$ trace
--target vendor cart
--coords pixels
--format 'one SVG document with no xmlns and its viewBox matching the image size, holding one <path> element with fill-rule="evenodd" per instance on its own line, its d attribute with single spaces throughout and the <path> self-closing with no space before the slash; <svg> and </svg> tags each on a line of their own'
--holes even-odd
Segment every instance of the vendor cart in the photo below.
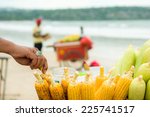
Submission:
<svg viewBox="0 0 150 117">
<path fill-rule="evenodd" d="M 83 61 L 88 59 L 88 49 L 87 47 L 82 45 L 80 42 L 81 41 L 75 41 L 77 42 L 72 42 L 58 43 L 60 42 L 53 43 L 55 44 L 48 47 L 53 47 L 56 53 L 57 58 L 60 66 L 72 67 L 77 69 L 81 69 L 82 67 Z"/>
</svg>

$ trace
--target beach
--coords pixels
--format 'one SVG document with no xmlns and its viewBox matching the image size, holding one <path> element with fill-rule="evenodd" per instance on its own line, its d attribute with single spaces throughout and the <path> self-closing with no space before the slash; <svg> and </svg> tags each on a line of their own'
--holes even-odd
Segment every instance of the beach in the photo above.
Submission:
<svg viewBox="0 0 150 117">
<path fill-rule="evenodd" d="M 130 44 L 137 50 L 148 38 L 149 40 L 149 35 L 150 25 L 145 25 L 148 21 L 127 21 L 129 22 L 120 21 L 116 22 L 116 21 L 112 22 L 108 21 L 108 22 L 68 22 L 70 23 L 64 22 L 45 22 L 44 26 L 46 27 L 46 31 L 49 31 L 52 35 L 52 39 L 48 40 L 49 41 L 44 42 L 43 54 L 47 59 L 49 67 L 47 72 L 51 72 L 52 69 L 59 66 L 57 59 L 56 54 L 53 48 L 46 48 L 47 45 L 52 44 L 60 38 L 64 37 L 65 35 L 77 33 L 78 34 L 80 33 L 79 28 L 82 23 L 85 30 L 85 34 L 91 38 L 93 42 L 93 48 L 88 52 L 89 56 L 88 63 L 92 62 L 94 60 L 98 61 L 101 65 L 105 67 L 106 72 L 113 67 L 113 66 Z M 8 67 L 8 71 L 6 83 L 6 99 L 15 100 L 38 100 L 34 87 L 35 78 L 32 71 L 29 67 L 18 64 L 13 58 L 9 56 Z M 21 22 L 14 21 L 10 22 L 2 21 L 0 23 L 0 36 L 4 38 L 19 44 L 31 47 L 33 47 L 32 39 L 32 35 L 33 21 L 19 21 Z M 0 56 L 7 56 L 4 54 L 0 53 Z M 15 24 L 18 23 L 18 25 Z"/>
</svg>

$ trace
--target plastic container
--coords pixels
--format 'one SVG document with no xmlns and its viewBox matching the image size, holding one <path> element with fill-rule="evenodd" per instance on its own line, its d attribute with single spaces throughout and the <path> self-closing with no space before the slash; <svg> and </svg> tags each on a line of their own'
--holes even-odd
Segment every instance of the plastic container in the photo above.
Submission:
<svg viewBox="0 0 150 117">
<path fill-rule="evenodd" d="M 97 75 L 98 76 L 100 71 L 100 67 L 90 67 L 90 70 L 89 71 L 81 70 L 83 71 L 79 72 L 79 76 L 77 80 L 79 82 L 80 82 L 84 81 L 86 73 L 88 72 L 92 73 L 91 74 L 94 81 Z"/>
<path fill-rule="evenodd" d="M 64 76 L 64 68 L 66 67 L 59 67 L 57 68 L 53 68 L 52 71 L 53 76 L 55 81 L 58 82 L 62 81 L 61 80 Z M 73 68 L 67 67 L 69 71 L 69 75 L 72 76 L 73 76 L 76 70 Z"/>
</svg>

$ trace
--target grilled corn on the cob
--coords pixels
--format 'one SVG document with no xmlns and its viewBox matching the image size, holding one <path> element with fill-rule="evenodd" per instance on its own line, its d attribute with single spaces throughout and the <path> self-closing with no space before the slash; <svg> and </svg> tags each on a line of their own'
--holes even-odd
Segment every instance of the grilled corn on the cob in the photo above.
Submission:
<svg viewBox="0 0 150 117">
<path fill-rule="evenodd" d="M 115 92 L 113 99 L 116 100 L 123 100 L 127 98 L 129 87 L 132 80 L 134 67 L 132 66 L 130 70 L 122 76 L 121 76 L 116 85 Z"/>
<path fill-rule="evenodd" d="M 81 99 L 84 100 L 93 100 L 94 98 L 94 94 L 95 90 L 93 80 L 92 82 L 91 74 L 89 73 L 87 73 L 85 77 L 85 82 L 84 80 L 81 84 Z"/>
<path fill-rule="evenodd" d="M 115 91 L 115 83 L 112 81 L 114 80 L 110 78 L 106 80 L 102 83 L 101 87 L 99 87 L 99 88 L 95 94 L 95 99 L 98 100 L 111 100 L 113 98 Z"/>
<path fill-rule="evenodd" d="M 79 75 L 79 74 L 77 71 L 74 76 L 72 81 L 70 83 L 69 81 L 68 90 L 68 99 L 71 100 L 81 100 L 81 96 L 80 87 L 80 83 L 76 81 L 76 80 Z"/>
<path fill-rule="evenodd" d="M 102 65 L 100 68 L 100 75 L 96 77 L 95 84 L 95 91 L 97 91 L 102 84 L 107 78 L 104 73 L 104 67 Z"/>
<path fill-rule="evenodd" d="M 52 79 L 51 83 L 50 87 L 49 87 L 51 95 L 53 100 L 65 100 L 65 97 L 63 89 L 60 83 L 55 83 Z"/>
<path fill-rule="evenodd" d="M 49 90 L 49 85 L 45 79 L 43 80 L 38 73 L 34 73 L 34 75 L 37 79 L 37 81 L 35 83 L 35 88 L 38 96 L 40 100 L 50 100 L 51 98 L 51 96 Z"/>
</svg>

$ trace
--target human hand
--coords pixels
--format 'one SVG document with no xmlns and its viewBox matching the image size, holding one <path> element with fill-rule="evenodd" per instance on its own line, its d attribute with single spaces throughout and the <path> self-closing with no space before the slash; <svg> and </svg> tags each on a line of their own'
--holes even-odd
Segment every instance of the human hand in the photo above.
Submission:
<svg viewBox="0 0 150 117">
<path fill-rule="evenodd" d="M 43 40 L 45 40 L 45 41 L 51 38 L 51 35 L 49 33 L 45 33 L 47 34 L 42 35 Z"/>
<path fill-rule="evenodd" d="M 44 74 L 47 70 L 48 66 L 46 58 L 42 55 L 39 56 L 35 54 L 37 53 L 35 52 L 39 51 L 35 48 L 31 48 L 23 46 L 15 45 L 14 49 L 12 50 L 10 54 L 19 64 L 24 65 L 30 66 L 31 69 L 34 69 L 43 68 L 41 69 Z"/>
</svg>

